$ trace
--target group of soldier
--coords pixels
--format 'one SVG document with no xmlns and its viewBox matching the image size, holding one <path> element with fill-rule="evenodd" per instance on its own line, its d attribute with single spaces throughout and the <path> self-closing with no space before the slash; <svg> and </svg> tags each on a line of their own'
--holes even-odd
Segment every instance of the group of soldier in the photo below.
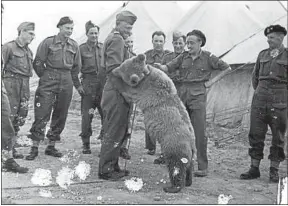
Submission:
<svg viewBox="0 0 288 206">
<path fill-rule="evenodd" d="M 89 20 L 85 25 L 87 41 L 79 46 L 76 41 L 70 38 L 74 24 L 70 17 L 62 17 L 57 25 L 59 33 L 43 40 L 38 47 L 34 60 L 33 55 L 28 46 L 34 38 L 35 24 L 31 22 L 23 22 L 18 28 L 18 36 L 16 40 L 4 44 L 2 48 L 2 56 L 3 60 L 2 73 L 2 151 L 5 151 L 4 167 L 9 171 L 23 173 L 28 172 L 27 168 L 19 166 L 14 159 L 24 158 L 14 147 L 17 134 L 20 128 L 24 123 L 28 113 L 29 89 L 29 81 L 33 69 L 40 79 L 35 95 L 34 104 L 34 121 L 28 136 L 33 142 L 30 152 L 25 160 L 34 160 L 38 155 L 38 149 L 40 142 L 44 140 L 47 123 L 51 120 L 50 129 L 45 136 L 50 140 L 44 154 L 56 157 L 62 157 L 62 153 L 55 147 L 55 142 L 61 140 L 60 136 L 65 126 L 69 107 L 72 99 L 73 85 L 81 96 L 81 137 L 83 145 L 82 154 L 91 154 L 90 139 L 92 132 L 91 124 L 96 107 L 101 117 L 102 127 L 98 139 L 102 139 L 101 146 L 98 174 L 99 179 L 112 180 L 117 180 L 129 175 L 129 171 L 120 169 L 119 158 L 130 159 L 127 147 L 127 142 L 131 135 L 129 131 L 133 103 L 128 100 L 118 85 L 120 80 L 112 74 L 112 70 L 120 66 L 125 60 L 134 56 L 132 30 L 134 24 L 137 20 L 136 15 L 129 11 L 122 11 L 116 15 L 116 25 L 103 44 L 97 41 L 101 28 Z M 190 117 L 194 129 L 196 141 L 198 169 L 193 175 L 200 177 L 208 176 L 207 138 L 205 134 L 206 126 L 206 109 L 207 89 L 212 85 L 211 74 L 213 70 L 222 70 L 215 78 L 220 79 L 231 70 L 230 65 L 209 52 L 202 49 L 206 42 L 205 34 L 199 30 L 193 30 L 186 35 L 179 32 L 173 32 L 173 52 L 164 49 L 166 35 L 161 31 L 155 31 L 152 35 L 153 49 L 146 51 L 146 63 L 164 71 L 173 81 Z M 271 161 L 270 174 L 270 181 L 277 182 L 279 178 L 278 172 L 280 162 L 285 159 L 284 146 L 284 139 L 287 123 L 287 50 L 282 43 L 287 32 L 285 28 L 279 25 L 273 25 L 266 28 L 264 33 L 268 40 L 269 48 L 260 52 L 253 73 L 253 86 L 255 90 L 251 108 L 251 125 L 249 134 L 251 166 L 248 172 L 241 174 L 240 179 L 252 179 L 260 177 L 259 164 L 263 156 L 264 142 L 268 124 L 271 128 L 273 137 L 269 157 Z M 156 150 L 155 142 L 146 132 L 145 137 L 146 148 L 149 155 L 154 155 Z M 155 164 L 166 163 L 162 153 L 159 158 L 154 160 Z"/>
</svg>

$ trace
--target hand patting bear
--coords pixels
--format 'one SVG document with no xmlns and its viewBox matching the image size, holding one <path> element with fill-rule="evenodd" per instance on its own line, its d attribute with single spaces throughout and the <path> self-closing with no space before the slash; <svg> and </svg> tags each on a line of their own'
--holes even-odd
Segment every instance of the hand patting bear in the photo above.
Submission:
<svg viewBox="0 0 288 206">
<path fill-rule="evenodd" d="M 145 55 L 141 54 L 137 56 L 129 59 L 122 63 L 121 66 L 112 71 L 114 75 L 120 77 L 126 85 L 123 94 L 124 95 L 132 99 L 142 111 L 144 115 L 144 122 L 146 130 L 154 141 L 157 139 L 160 144 L 168 168 L 171 186 L 163 188 L 165 192 L 175 193 L 180 191 L 183 187 L 192 185 L 193 158 L 196 152 L 194 132 L 187 112 L 185 107 L 178 96 L 175 86 L 170 78 L 163 72 L 149 65 L 145 65 Z"/>
</svg>

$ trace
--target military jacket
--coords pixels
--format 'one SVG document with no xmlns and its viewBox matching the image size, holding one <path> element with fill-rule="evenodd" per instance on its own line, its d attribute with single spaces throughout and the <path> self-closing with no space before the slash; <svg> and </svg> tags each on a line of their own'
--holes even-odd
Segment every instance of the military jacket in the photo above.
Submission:
<svg viewBox="0 0 288 206">
<path fill-rule="evenodd" d="M 102 52 L 103 43 L 97 43 L 97 45 L 93 46 L 87 41 L 86 43 L 80 45 L 81 62 L 82 64 L 81 73 L 85 74 L 92 73 L 98 73 L 100 70 L 100 64 Z"/>
<path fill-rule="evenodd" d="M 7 71 L 8 71 L 18 74 L 29 77 L 31 77 L 33 73 L 32 74 L 33 64 L 33 54 L 31 50 L 30 50 L 28 46 L 22 46 L 20 42 L 18 37 L 16 40 L 7 43 L 2 46 L 2 54 L 4 66 L 4 74 L 6 70 Z"/>
<path fill-rule="evenodd" d="M 161 52 L 160 53 L 153 49 L 149 50 L 144 53 L 146 56 L 146 64 L 154 65 L 152 64 L 157 63 L 161 63 L 163 58 L 165 54 L 171 53 L 172 52 L 168 50 L 164 50 Z"/>
<path fill-rule="evenodd" d="M 200 82 L 204 82 L 209 80 L 211 76 L 212 71 L 215 70 L 224 70 L 230 67 L 229 66 L 229 65 L 214 55 L 207 51 L 206 51 L 201 50 L 200 55 L 193 60 L 192 56 L 190 55 L 188 51 L 186 51 L 182 53 L 174 59 L 168 63 L 166 64 L 168 68 L 168 72 L 170 73 L 179 70 L 179 73 L 180 77 L 179 81 L 184 82 L 195 82 L 193 83 Z"/>
<path fill-rule="evenodd" d="M 275 56 L 272 54 L 270 49 L 266 49 L 260 52 L 257 59 L 252 75 L 252 82 L 254 89 L 256 89 L 260 80 L 274 80 L 280 83 L 288 83 L 287 81 L 288 59 L 288 49 L 286 48 L 282 45 L 278 52 Z"/>
</svg>

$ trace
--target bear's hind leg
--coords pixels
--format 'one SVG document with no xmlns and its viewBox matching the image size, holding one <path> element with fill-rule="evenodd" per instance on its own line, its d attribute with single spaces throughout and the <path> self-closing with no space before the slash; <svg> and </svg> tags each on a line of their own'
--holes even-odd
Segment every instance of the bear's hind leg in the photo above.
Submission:
<svg viewBox="0 0 288 206">
<path fill-rule="evenodd" d="M 181 190 L 184 186 L 184 184 L 186 176 L 186 170 L 183 164 L 180 163 L 180 166 L 177 167 L 175 163 L 174 161 L 174 163 L 170 160 L 168 164 L 169 175 L 171 184 L 171 186 L 168 186 L 163 188 L 164 192 L 169 193 L 177 193 L 181 191 Z"/>
<path fill-rule="evenodd" d="M 186 173 L 186 177 L 185 186 L 189 187 L 190 186 L 192 185 L 192 181 L 193 171 L 193 166 L 192 162 L 188 168 L 187 166 Z"/>
</svg>

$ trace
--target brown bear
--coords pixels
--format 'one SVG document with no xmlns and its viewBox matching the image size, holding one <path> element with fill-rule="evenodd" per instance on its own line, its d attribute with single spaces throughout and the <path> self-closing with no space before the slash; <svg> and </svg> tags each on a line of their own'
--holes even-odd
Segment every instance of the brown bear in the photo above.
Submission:
<svg viewBox="0 0 288 206">
<path fill-rule="evenodd" d="M 178 96 L 175 86 L 170 78 L 164 72 L 145 63 L 146 58 L 144 54 L 139 54 L 139 55 L 123 62 L 120 67 L 117 68 L 112 71 L 115 76 L 121 78 L 125 85 L 121 90 L 123 91 L 123 95 L 131 99 L 143 112 L 145 128 L 154 141 L 158 141 L 160 145 L 168 168 L 171 185 L 163 188 L 165 192 L 174 193 L 178 193 L 183 187 L 192 185 L 193 158 L 196 152 L 194 131 L 185 107 Z"/>
</svg>

